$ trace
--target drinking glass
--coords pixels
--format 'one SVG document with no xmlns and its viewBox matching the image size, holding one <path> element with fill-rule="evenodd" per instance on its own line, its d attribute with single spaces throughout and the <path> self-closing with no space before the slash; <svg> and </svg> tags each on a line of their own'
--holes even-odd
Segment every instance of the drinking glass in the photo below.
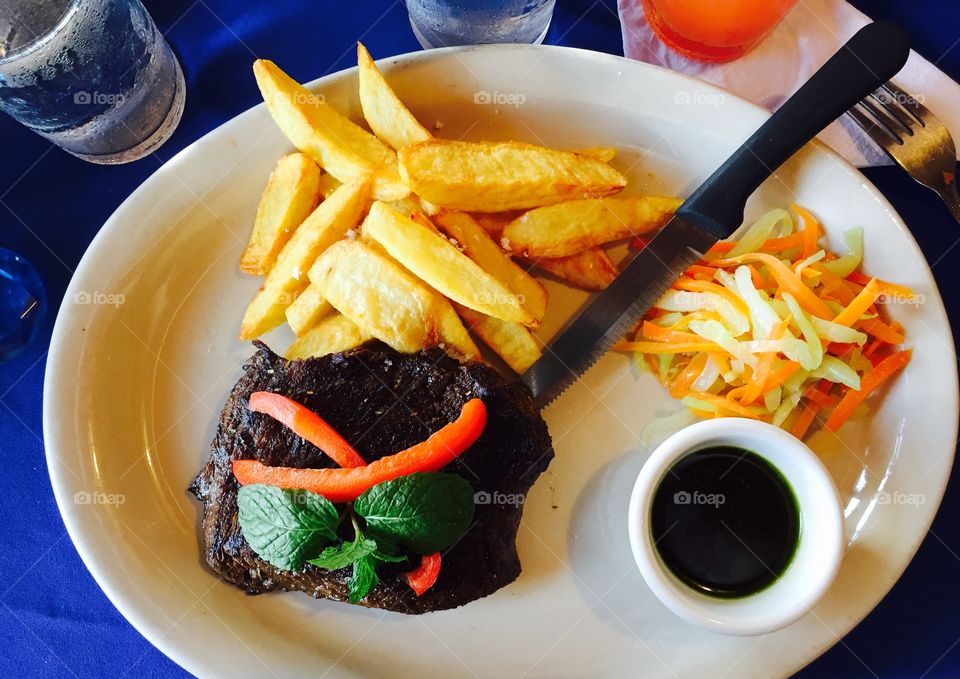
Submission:
<svg viewBox="0 0 960 679">
<path fill-rule="evenodd" d="M 0 0 L 0 110 L 72 154 L 88 161 L 105 164 L 130 162 L 151 153 L 171 135 L 180 120 L 184 105 L 185 86 L 181 68 L 170 48 L 139 0 Z"/>
<path fill-rule="evenodd" d="M 553 15 L 555 0 L 406 0 L 411 25 L 414 33 L 423 48 L 476 44 L 501 43 L 516 43 L 539 44 L 544 40 Z"/>
<path fill-rule="evenodd" d="M 646 19 L 656 34 L 666 45 L 683 55 L 698 61 L 723 62 L 738 58 L 751 50 L 769 34 L 799 0 L 641 0 Z"/>
</svg>

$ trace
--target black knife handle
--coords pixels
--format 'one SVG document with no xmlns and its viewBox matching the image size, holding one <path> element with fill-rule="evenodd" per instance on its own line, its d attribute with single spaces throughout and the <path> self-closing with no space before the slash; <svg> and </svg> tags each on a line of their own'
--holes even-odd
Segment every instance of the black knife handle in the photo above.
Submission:
<svg viewBox="0 0 960 679">
<path fill-rule="evenodd" d="M 865 96 L 893 77 L 904 66 L 909 54 L 909 40 L 903 29 L 891 22 L 878 21 L 863 27 L 803 85 L 722 165 L 694 192 L 678 210 L 677 214 L 716 234 L 721 239 L 729 237 L 742 223 L 746 201 L 759 185 L 806 143 Z"/>
</svg>

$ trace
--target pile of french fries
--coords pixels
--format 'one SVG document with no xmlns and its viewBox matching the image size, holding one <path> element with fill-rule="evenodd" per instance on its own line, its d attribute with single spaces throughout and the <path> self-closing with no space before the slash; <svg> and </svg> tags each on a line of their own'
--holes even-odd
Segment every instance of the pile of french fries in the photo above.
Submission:
<svg viewBox="0 0 960 679">
<path fill-rule="evenodd" d="M 515 142 L 472 142 L 437 139 L 416 120 L 390 87 L 362 44 L 358 44 L 360 102 L 369 131 L 354 123 L 267 60 L 254 63 L 255 77 L 274 121 L 299 151 L 279 159 L 261 199 L 250 238 L 240 260 L 241 271 L 266 278 L 242 319 L 240 339 L 253 339 L 287 322 L 298 338 L 288 350 L 289 358 L 304 358 L 342 351 L 376 338 L 403 353 L 437 346 L 464 360 L 480 359 L 476 336 L 516 372 L 523 372 L 540 356 L 542 347 L 533 334 L 547 312 L 548 291 L 530 272 L 535 268 L 586 290 L 602 290 L 617 276 L 617 268 L 601 245 L 656 230 L 668 220 L 681 201 L 662 196 L 612 197 L 626 186 L 626 177 L 610 165 L 616 150 L 602 147 L 574 152 Z"/>
</svg>

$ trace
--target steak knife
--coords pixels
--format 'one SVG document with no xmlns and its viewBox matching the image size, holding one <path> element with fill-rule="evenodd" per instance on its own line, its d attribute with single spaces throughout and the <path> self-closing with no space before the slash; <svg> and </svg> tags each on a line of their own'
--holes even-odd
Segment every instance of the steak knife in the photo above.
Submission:
<svg viewBox="0 0 960 679">
<path fill-rule="evenodd" d="M 803 85 L 775 113 L 679 207 L 671 221 L 635 256 L 608 288 L 596 296 L 576 318 L 546 347 L 542 356 L 519 378 L 529 387 L 539 408 L 549 404 L 631 329 L 666 290 L 718 240 L 730 237 L 743 221 L 745 204 L 754 191 L 799 149 L 854 104 L 897 74 L 909 56 L 909 42 L 904 30 L 891 22 L 874 22 L 861 29 Z"/>
</svg>

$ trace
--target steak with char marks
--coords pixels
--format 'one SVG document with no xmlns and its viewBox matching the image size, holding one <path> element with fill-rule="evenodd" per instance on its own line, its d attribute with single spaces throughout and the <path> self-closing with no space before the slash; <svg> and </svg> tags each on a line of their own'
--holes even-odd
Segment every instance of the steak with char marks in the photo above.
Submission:
<svg viewBox="0 0 960 679">
<path fill-rule="evenodd" d="M 482 363 L 460 364 L 436 349 L 405 356 L 379 344 L 312 359 L 287 361 L 256 341 L 257 353 L 250 360 L 223 409 L 209 460 L 189 489 L 204 504 L 202 535 L 207 563 L 220 577 L 254 595 L 274 590 L 300 591 L 317 598 L 347 602 L 349 567 L 332 572 L 308 565 L 298 572 L 281 571 L 259 558 L 244 539 L 238 523 L 237 492 L 239 487 L 230 467 L 234 459 L 256 459 L 269 466 L 319 468 L 336 466 L 329 457 L 272 418 L 248 410 L 248 399 L 254 391 L 280 392 L 323 416 L 369 462 L 419 443 L 459 415 L 462 405 L 473 396 L 484 400 L 489 418 L 481 438 L 443 471 L 461 474 L 478 493 L 524 496 L 554 456 L 547 429 L 526 386 L 507 380 Z M 521 569 L 515 542 L 523 505 L 477 503 L 473 525 L 460 540 L 444 552 L 438 581 L 420 598 L 407 586 L 400 566 L 386 564 L 377 568 L 382 582 L 361 601 L 360 605 L 414 614 L 457 607 L 490 594 L 516 579 Z"/>
</svg>

